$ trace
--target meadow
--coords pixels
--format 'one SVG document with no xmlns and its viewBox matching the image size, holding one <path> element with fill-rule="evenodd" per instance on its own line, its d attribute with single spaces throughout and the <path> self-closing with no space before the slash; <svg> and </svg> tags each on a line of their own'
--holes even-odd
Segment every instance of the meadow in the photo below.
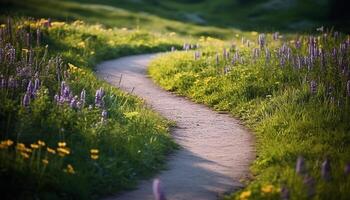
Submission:
<svg viewBox="0 0 350 200">
<path fill-rule="evenodd" d="M 306 34 L 300 35 L 281 35 L 277 33 L 268 34 L 253 32 L 242 35 L 236 35 L 232 41 L 228 42 L 212 38 L 202 37 L 197 44 L 202 48 L 195 51 L 184 51 L 169 53 L 150 63 L 149 74 L 155 81 L 165 89 L 189 97 L 194 101 L 205 104 L 219 111 L 228 111 L 245 122 L 255 133 L 257 141 L 257 158 L 251 168 L 253 175 L 252 179 L 247 181 L 248 187 L 240 192 L 226 198 L 229 199 L 347 199 L 349 195 L 350 181 L 349 177 L 350 163 L 349 133 L 350 129 L 349 121 L 350 105 L 350 72 L 349 65 L 350 39 L 348 35 L 319 28 L 320 33 L 313 35 Z"/>
<path fill-rule="evenodd" d="M 149 73 L 152 79 L 163 88 L 209 106 L 216 110 L 228 112 L 240 119 L 251 129 L 256 138 L 257 156 L 251 168 L 252 177 L 243 181 L 247 187 L 224 198 L 231 199 L 347 199 L 350 194 L 350 80 L 350 35 L 320 26 L 329 25 L 347 31 L 347 18 L 337 21 L 329 21 L 324 13 L 328 12 L 328 1 L 300 1 L 294 6 L 287 8 L 279 3 L 272 13 L 261 1 L 215 1 L 197 0 L 189 2 L 183 1 L 124 1 L 68 0 L 62 1 L 25 0 L 0 2 L 0 181 L 3 199 L 95 199 L 135 187 L 138 180 L 149 177 L 165 167 L 166 156 L 177 148 L 169 133 L 169 127 L 173 124 L 147 108 L 142 100 L 123 92 L 96 78 L 93 67 L 101 61 L 128 55 L 156 52 L 172 51 L 153 61 L 150 66 Z M 195 45 L 197 50 L 191 50 L 189 43 Z"/>
<path fill-rule="evenodd" d="M 7 18 L 0 30 L 1 94 L 1 118 L 0 130 L 1 134 L 0 159 L 2 191 L 6 191 L 2 196 L 6 199 L 32 199 L 36 198 L 53 199 L 92 199 L 133 187 L 137 179 L 148 176 L 163 167 L 164 156 L 177 147 L 169 136 L 168 129 L 170 123 L 144 106 L 141 100 L 120 91 L 96 78 L 91 68 L 99 60 L 129 54 L 165 50 L 177 44 L 144 32 L 116 29 L 104 29 L 101 25 L 91 26 L 86 25 L 81 21 L 76 21 L 70 24 L 45 20 L 28 20 Z"/>
</svg>

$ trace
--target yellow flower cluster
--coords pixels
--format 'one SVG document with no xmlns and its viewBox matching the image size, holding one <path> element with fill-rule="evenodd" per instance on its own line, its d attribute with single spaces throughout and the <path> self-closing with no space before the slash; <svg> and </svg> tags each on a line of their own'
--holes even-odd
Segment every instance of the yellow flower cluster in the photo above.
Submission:
<svg viewBox="0 0 350 200">
<path fill-rule="evenodd" d="M 273 193 L 277 193 L 280 192 L 280 188 L 277 188 L 270 184 L 268 184 L 262 187 L 261 188 L 261 192 L 265 194 Z"/>
<path fill-rule="evenodd" d="M 75 174 L 75 171 L 72 165 L 70 164 L 68 164 L 66 168 L 67 169 L 64 169 L 65 172 L 71 174 Z"/>
<path fill-rule="evenodd" d="M 245 191 L 240 194 L 239 199 L 242 200 L 247 200 L 251 195 L 251 191 L 249 190 L 247 191 Z"/>
<path fill-rule="evenodd" d="M 7 149 L 8 147 L 13 145 L 13 141 L 8 139 L 8 140 L 1 141 L 0 145 L 0 149 Z"/>
<path fill-rule="evenodd" d="M 99 150 L 97 149 L 92 149 L 90 150 L 91 156 L 90 154 L 91 159 L 96 160 L 100 157 L 99 156 L 98 153 L 99 155 Z"/>
<path fill-rule="evenodd" d="M 129 119 L 131 119 L 135 117 L 139 116 L 139 112 L 133 111 L 135 112 L 130 112 L 124 113 L 125 117 Z"/>
<path fill-rule="evenodd" d="M 83 70 L 82 69 L 77 67 L 70 63 L 68 63 L 69 68 L 68 71 L 71 72 L 83 72 Z"/>
</svg>

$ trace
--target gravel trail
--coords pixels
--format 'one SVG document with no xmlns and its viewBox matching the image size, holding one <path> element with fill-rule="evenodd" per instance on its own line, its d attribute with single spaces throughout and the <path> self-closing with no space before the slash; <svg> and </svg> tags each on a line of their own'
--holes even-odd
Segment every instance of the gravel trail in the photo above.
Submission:
<svg viewBox="0 0 350 200">
<path fill-rule="evenodd" d="M 167 118 L 176 122 L 177 126 L 173 128 L 171 133 L 176 142 L 181 146 L 181 149 L 170 155 L 167 165 L 167 170 L 163 170 L 156 176 L 161 180 L 164 191 L 168 200 L 210 200 L 217 199 L 225 193 L 232 191 L 242 186 L 239 180 L 249 175 L 249 166 L 254 158 L 255 154 L 254 149 L 254 139 L 251 133 L 241 125 L 239 121 L 231 117 L 227 114 L 221 114 L 203 105 L 194 103 L 184 97 L 180 97 L 173 94 L 162 89 L 153 83 L 151 79 L 146 75 L 146 70 L 149 62 L 159 54 L 146 54 L 144 55 L 130 56 L 104 62 L 98 65 L 96 74 L 100 77 L 104 79 L 113 85 L 140 97 L 157 112 Z M 121 200 L 150 200 L 154 199 L 152 192 L 152 180 L 142 180 L 139 184 L 137 189 L 113 196 L 106 199 Z M 122 79 L 118 78 L 122 75 Z"/>
</svg>

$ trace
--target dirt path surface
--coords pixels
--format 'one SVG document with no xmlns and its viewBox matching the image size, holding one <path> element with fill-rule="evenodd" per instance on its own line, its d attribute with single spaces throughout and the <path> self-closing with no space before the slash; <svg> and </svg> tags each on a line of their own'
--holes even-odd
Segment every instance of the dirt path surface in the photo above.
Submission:
<svg viewBox="0 0 350 200">
<path fill-rule="evenodd" d="M 167 166 L 167 170 L 162 171 L 156 176 L 161 180 L 164 191 L 168 200 L 209 200 L 216 199 L 224 193 L 234 190 L 242 186 L 238 181 L 249 173 L 248 167 L 254 158 L 253 138 L 251 134 L 236 120 L 225 114 L 220 114 L 203 105 L 197 104 L 163 90 L 154 84 L 146 75 L 146 69 L 149 61 L 155 58 L 156 54 L 131 56 L 104 62 L 99 65 L 97 69 L 98 76 L 128 92 L 133 91 L 134 94 L 142 98 L 157 112 L 169 119 L 176 121 L 177 127 L 173 129 L 172 134 L 175 140 L 182 148 L 170 156 Z M 154 199 L 152 192 L 152 180 L 145 180 L 141 182 L 136 190 L 126 192 L 113 197 L 107 198 L 118 200 L 149 200 Z M 121 85 L 119 77 L 122 73 Z"/>
</svg>

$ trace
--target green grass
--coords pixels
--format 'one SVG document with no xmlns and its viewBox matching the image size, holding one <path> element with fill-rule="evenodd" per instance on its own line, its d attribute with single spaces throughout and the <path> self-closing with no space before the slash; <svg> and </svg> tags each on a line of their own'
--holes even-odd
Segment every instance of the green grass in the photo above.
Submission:
<svg viewBox="0 0 350 200">
<path fill-rule="evenodd" d="M 1 57 L 1 80 L 9 81 L 14 80 L 18 82 L 16 87 L 8 85 L 0 89 L 0 137 L 2 141 L 0 148 L 0 178 L 3 189 L 2 198 L 30 199 L 40 198 L 47 199 L 93 199 L 134 187 L 137 180 L 147 177 L 164 167 L 165 156 L 176 148 L 169 134 L 168 128 L 170 125 L 168 121 L 146 108 L 141 100 L 125 93 L 96 78 L 92 70 L 93 66 L 101 60 L 125 55 L 166 50 L 179 44 L 169 37 L 164 38 L 160 36 L 137 30 L 105 29 L 99 25 L 89 26 L 78 20 L 72 24 L 62 23 L 52 23 L 52 27 L 44 28 L 39 21 L 18 19 L 11 23 L 11 28 L 7 25 L 1 25 L 2 35 L 1 51 L 10 52 L 5 45 L 10 42 L 16 50 L 15 63 L 10 62 L 9 57 Z M 54 95 L 59 93 L 62 79 L 69 86 L 73 96 L 79 96 L 84 88 L 86 92 L 86 102 L 84 108 L 71 108 L 69 102 L 61 105 L 55 101 Z M 27 107 L 21 106 L 29 79 L 33 81 L 37 78 L 41 81 L 41 86 Z M 103 109 L 95 106 L 95 91 L 102 87 L 105 92 Z M 36 45 L 36 29 L 41 31 L 40 46 Z M 97 160 L 92 159 L 91 148 L 99 151 Z M 107 110 L 107 119 L 102 121 L 101 112 Z M 26 42 L 26 32 L 30 35 L 30 47 Z M 36 147 L 40 141 L 46 142 L 45 146 Z M 56 154 L 52 154 L 46 147 L 56 150 Z M 18 69 L 27 71 L 24 75 L 19 74 Z M 59 148 L 63 141 L 67 146 Z M 15 143 L 5 142 L 9 139 Z M 46 165 L 43 160 L 48 160 Z"/>
<path fill-rule="evenodd" d="M 244 191 L 234 194 L 226 199 L 239 199 L 242 192 L 250 193 L 250 199 L 279 199 L 282 187 L 288 188 L 291 199 L 307 199 L 308 187 L 303 181 L 306 176 L 296 175 L 295 168 L 297 157 L 301 154 L 305 159 L 308 175 L 314 178 L 315 182 L 313 199 L 347 199 L 350 191 L 350 175 L 344 175 L 344 166 L 350 162 L 350 130 L 349 121 L 350 97 L 345 92 L 347 77 L 341 74 L 335 66 L 333 57 L 327 54 L 327 70 L 322 69 L 319 63 L 310 70 L 303 68 L 296 70 L 292 62 L 287 62 L 282 68 L 276 53 L 282 44 L 286 44 L 300 55 L 306 55 L 307 47 L 307 36 L 299 38 L 303 45 L 301 51 L 292 46 L 298 39 L 294 36 L 276 41 L 272 41 L 270 33 L 268 39 L 268 46 L 273 55 L 267 63 L 264 50 L 260 52 L 260 56 L 254 58 L 251 51 L 259 45 L 250 43 L 250 47 L 237 40 L 232 41 L 237 46 L 232 48 L 229 43 L 222 41 L 202 38 L 200 42 L 202 49 L 198 50 L 201 54 L 200 58 L 194 59 L 195 51 L 170 53 L 155 60 L 150 64 L 149 73 L 156 83 L 166 89 L 191 98 L 194 101 L 208 105 L 218 110 L 227 110 L 244 121 L 247 125 L 253 129 L 257 140 L 257 158 L 252 166 L 253 179 L 247 181 L 247 187 Z M 321 164 L 327 156 L 331 161 L 331 167 L 332 181 L 326 181 L 321 178 Z M 347 38 L 335 39 L 329 36 L 326 40 L 318 40 L 327 52 Z M 317 80 L 317 93 L 310 93 L 310 84 L 311 80 Z M 233 65 L 231 60 L 236 51 L 244 60 L 242 64 L 238 58 Z M 231 54 L 229 59 L 223 59 L 223 47 Z M 328 86 L 334 86 L 332 92 L 328 93 Z M 267 192 L 261 192 L 262 188 L 266 188 Z"/>
</svg>

